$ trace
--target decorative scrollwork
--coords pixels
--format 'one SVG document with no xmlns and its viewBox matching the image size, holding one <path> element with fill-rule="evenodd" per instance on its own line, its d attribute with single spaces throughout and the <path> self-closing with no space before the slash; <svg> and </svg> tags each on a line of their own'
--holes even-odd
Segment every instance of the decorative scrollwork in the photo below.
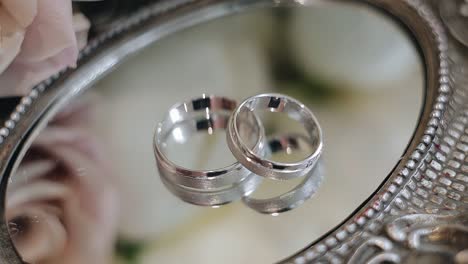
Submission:
<svg viewBox="0 0 468 264">
<path fill-rule="evenodd" d="M 361 0 L 386 11 L 408 27 L 423 50 L 427 71 L 427 100 L 420 124 L 410 146 L 401 161 L 382 186 L 359 210 L 341 225 L 320 240 L 289 258 L 284 262 L 369 263 L 468 263 L 468 72 L 468 60 L 466 51 L 459 52 L 458 43 L 445 33 L 447 27 L 454 38 L 460 40 L 468 35 L 457 35 L 460 30 L 450 26 L 449 22 L 442 23 L 439 10 L 433 7 L 455 2 L 447 0 L 432 5 L 430 0 Z M 156 2 L 124 19 L 90 43 L 81 54 L 77 70 L 64 71 L 48 79 L 34 88 L 28 95 L 22 98 L 0 128 L 0 172 L 3 176 L 0 186 L 3 197 L 14 156 L 37 120 L 45 121 L 45 113 L 96 80 L 135 50 L 127 47 L 148 45 L 167 32 L 163 30 L 153 31 L 153 35 L 144 33 L 155 28 L 164 26 L 163 22 L 188 11 L 217 5 L 221 14 L 238 11 L 256 4 L 295 4 L 309 2 L 293 0 L 172 0 Z M 6 223 L 0 221 L 0 263 L 22 263 L 9 238 Z M 62 84 L 70 76 L 74 78 L 67 87 Z M 148 40 L 142 41 L 142 35 L 153 36 Z M 81 71 L 82 76 L 89 76 L 85 81 L 77 75 Z M 129 42 L 139 36 L 139 42 Z M 92 67 L 99 64 L 99 68 Z"/>
<path fill-rule="evenodd" d="M 452 213 L 439 215 L 431 214 L 413 214 L 401 216 L 394 219 L 385 224 L 381 235 L 368 238 L 358 246 L 350 258 L 348 263 L 398 263 L 402 262 L 409 263 L 468 263 L 468 259 L 466 255 L 468 250 L 468 216 L 465 214 L 453 214 Z"/>
</svg>

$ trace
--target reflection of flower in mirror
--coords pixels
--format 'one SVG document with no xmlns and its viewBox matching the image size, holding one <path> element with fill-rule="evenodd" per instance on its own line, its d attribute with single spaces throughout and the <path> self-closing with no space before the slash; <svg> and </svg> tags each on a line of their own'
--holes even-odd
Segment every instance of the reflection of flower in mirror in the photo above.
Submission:
<svg viewBox="0 0 468 264">
<path fill-rule="evenodd" d="M 78 103 L 68 108 L 57 116 L 39 135 L 26 154 L 8 187 L 6 206 L 6 216 L 11 237 L 21 257 L 31 263 L 45 263 L 49 264 L 62 263 L 72 264 L 85 263 L 110 263 L 112 257 L 117 225 L 118 197 L 113 182 L 114 173 L 99 141 L 87 129 L 89 103 Z"/>
</svg>

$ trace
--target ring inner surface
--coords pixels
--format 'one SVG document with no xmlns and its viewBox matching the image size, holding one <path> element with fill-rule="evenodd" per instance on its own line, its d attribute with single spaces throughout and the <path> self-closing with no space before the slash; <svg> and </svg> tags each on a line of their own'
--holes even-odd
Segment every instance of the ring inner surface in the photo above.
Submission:
<svg viewBox="0 0 468 264">
<path fill-rule="evenodd" d="M 194 99 L 188 103 L 182 103 L 171 108 L 163 122 L 161 122 L 157 143 L 163 154 L 173 163 L 180 167 L 189 168 L 196 170 L 212 170 L 221 169 L 236 163 L 235 159 L 227 146 L 225 134 L 225 130 L 232 111 L 236 105 L 235 101 L 221 97 L 211 97 L 207 98 Z M 257 120 L 248 120 L 245 126 L 241 126 L 242 131 L 251 135 L 247 141 L 248 146 L 252 148 L 258 143 L 261 131 Z"/>
<path fill-rule="evenodd" d="M 290 100 L 286 97 L 263 96 L 249 100 L 240 106 L 237 117 L 234 122 L 239 136 L 240 142 L 242 144 L 250 150 L 256 155 L 261 157 L 266 160 L 270 160 L 278 164 L 282 164 L 299 162 L 314 154 L 320 144 L 320 130 L 316 121 L 311 113 L 302 104 Z M 288 132 L 301 136 L 301 141 L 309 141 L 304 148 L 311 151 L 301 151 L 301 155 L 288 155 L 286 151 L 280 160 L 275 155 L 271 157 L 266 157 L 264 152 L 252 149 L 248 144 L 252 136 L 246 133 L 241 128 L 246 125 L 245 120 L 251 119 L 257 115 L 265 129 L 266 138 L 281 138 L 278 134 L 278 130 L 285 130 L 280 128 L 288 127 Z"/>
</svg>

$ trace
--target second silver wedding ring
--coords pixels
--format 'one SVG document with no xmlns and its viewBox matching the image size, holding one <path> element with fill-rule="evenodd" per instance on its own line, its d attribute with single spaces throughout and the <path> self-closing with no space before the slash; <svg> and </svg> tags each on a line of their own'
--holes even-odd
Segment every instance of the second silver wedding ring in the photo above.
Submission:
<svg viewBox="0 0 468 264">
<path fill-rule="evenodd" d="M 229 148 L 236 159 L 246 168 L 257 175 L 272 179 L 281 180 L 287 180 L 303 176 L 312 170 L 321 154 L 323 146 L 321 128 L 314 114 L 304 104 L 293 98 L 282 94 L 272 93 L 268 94 L 262 94 L 251 97 L 242 102 L 233 112 L 230 118 L 227 130 L 227 140 Z M 278 162 L 265 158 L 265 154 L 257 149 L 253 149 L 247 143 L 254 134 L 247 134 L 245 129 L 241 129 L 246 126 L 245 121 L 253 118 L 257 119 L 257 112 L 283 113 L 303 126 L 307 134 L 307 138 L 311 147 L 311 153 L 305 158 L 296 162 Z M 276 124 L 280 127 L 288 124 Z M 280 118 L 275 122 L 281 122 Z M 259 124 L 263 127 L 265 124 Z"/>
</svg>

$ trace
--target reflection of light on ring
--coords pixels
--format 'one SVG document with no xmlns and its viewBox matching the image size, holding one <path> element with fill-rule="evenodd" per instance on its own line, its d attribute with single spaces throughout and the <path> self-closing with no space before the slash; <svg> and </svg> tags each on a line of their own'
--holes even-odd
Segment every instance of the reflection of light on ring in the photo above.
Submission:
<svg viewBox="0 0 468 264">
<path fill-rule="evenodd" d="M 272 213 L 271 216 L 279 216 L 279 213 Z"/>
<path fill-rule="evenodd" d="M 180 113 L 178 109 L 172 109 L 169 111 L 169 115 L 172 122 L 174 122 L 174 123 L 182 120 L 182 115 L 181 117 Z"/>
<path fill-rule="evenodd" d="M 177 127 L 173 129 L 172 134 L 176 142 L 180 143 L 184 142 L 184 137 L 182 131 L 180 127 Z"/>
</svg>

